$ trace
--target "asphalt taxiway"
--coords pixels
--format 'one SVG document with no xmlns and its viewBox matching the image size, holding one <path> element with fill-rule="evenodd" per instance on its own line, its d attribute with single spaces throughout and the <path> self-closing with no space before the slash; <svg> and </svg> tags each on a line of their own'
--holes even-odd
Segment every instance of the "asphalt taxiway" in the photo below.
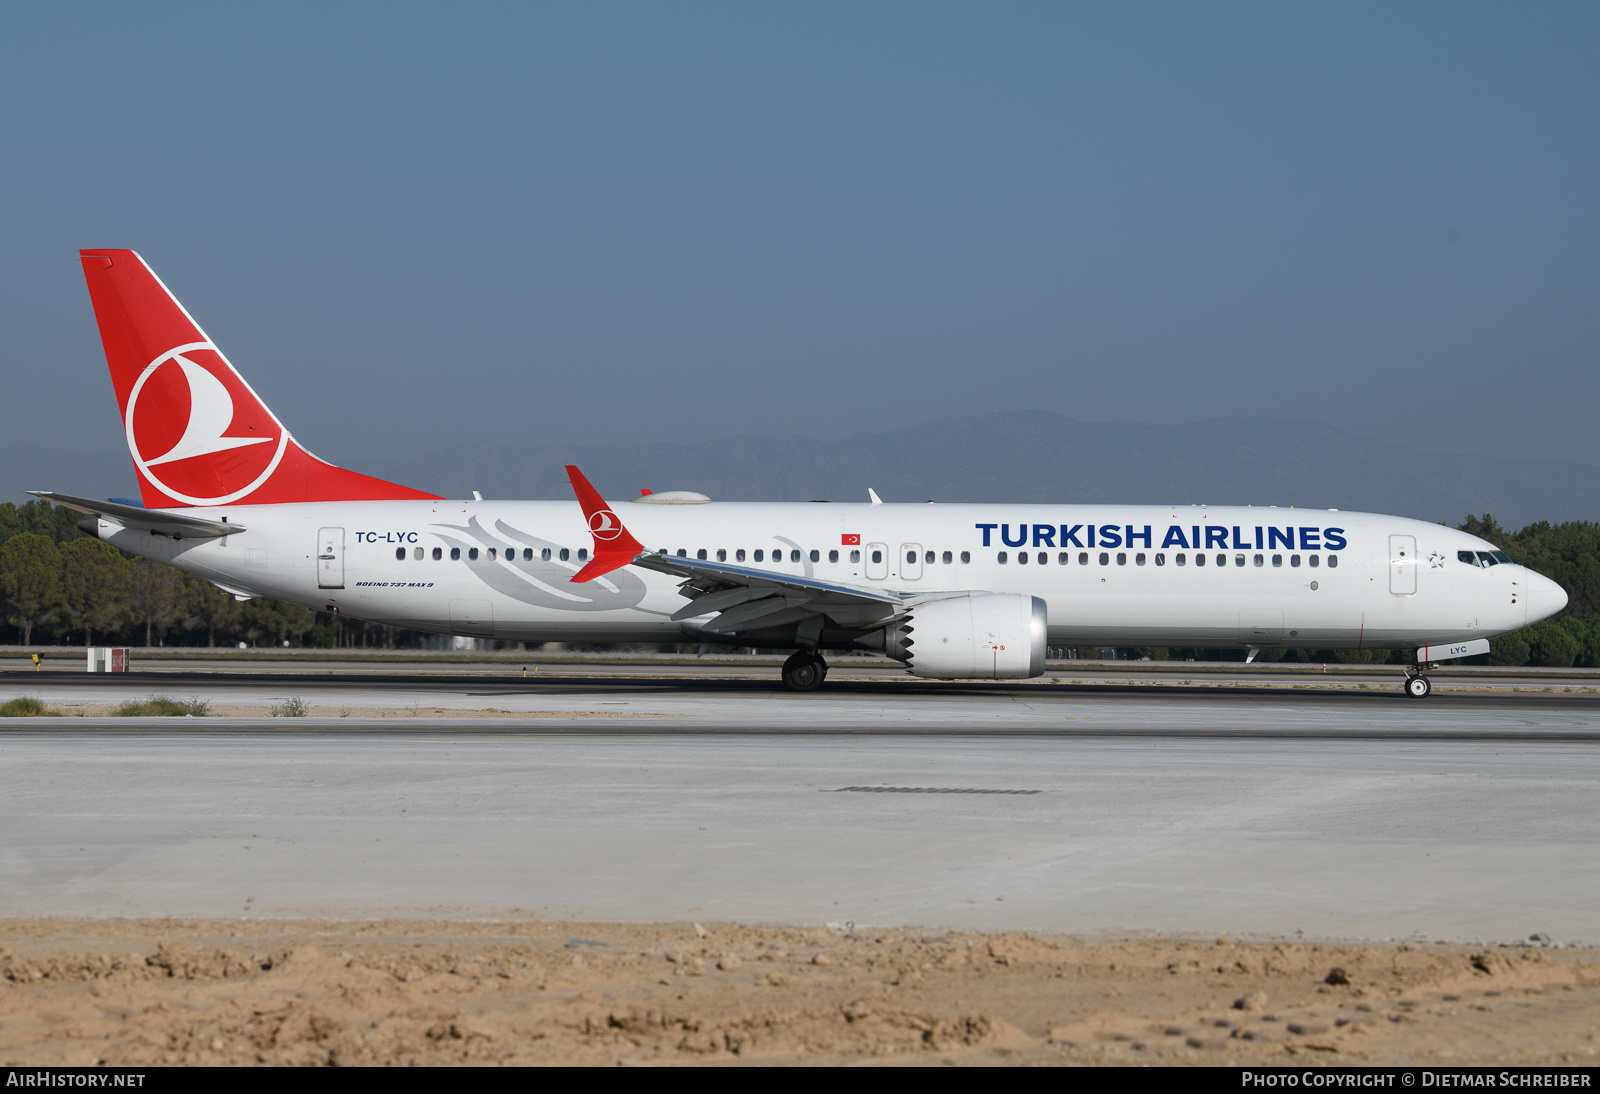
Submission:
<svg viewBox="0 0 1600 1094">
<path fill-rule="evenodd" d="M 1599 941 L 1600 699 L 1586 689 L 1400 696 L 1397 688 L 1318 690 L 1105 684 L 979 685 L 835 680 L 823 692 L 795 697 L 765 681 L 676 678 L 623 672 L 608 679 L 282 673 L 0 677 L 0 700 L 21 693 L 85 709 L 164 692 L 241 710 L 299 697 L 319 716 L 173 719 L 70 717 L 0 721 L 0 913 L 17 915 L 530 916 L 573 919 L 896 923 L 1083 932 L 1155 930 L 1347 937 Z"/>
</svg>

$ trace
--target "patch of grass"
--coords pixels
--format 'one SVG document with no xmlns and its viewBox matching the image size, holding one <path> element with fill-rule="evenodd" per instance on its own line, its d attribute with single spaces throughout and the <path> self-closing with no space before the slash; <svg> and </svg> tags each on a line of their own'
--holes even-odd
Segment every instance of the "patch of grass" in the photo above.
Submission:
<svg viewBox="0 0 1600 1094">
<path fill-rule="evenodd" d="M 25 696 L 12 699 L 0 705 L 0 717 L 27 717 L 60 716 L 58 712 L 48 710 L 40 700 L 34 697 Z"/>
<path fill-rule="evenodd" d="M 305 717 L 308 709 L 302 698 L 296 696 L 288 698 L 278 705 L 271 707 L 269 712 L 272 717 Z"/>
<path fill-rule="evenodd" d="M 116 716 L 127 717 L 201 717 L 209 715 L 209 702 L 196 697 L 188 701 L 176 700 L 163 696 L 153 696 L 141 701 L 131 701 L 123 704 L 114 712 Z"/>
</svg>

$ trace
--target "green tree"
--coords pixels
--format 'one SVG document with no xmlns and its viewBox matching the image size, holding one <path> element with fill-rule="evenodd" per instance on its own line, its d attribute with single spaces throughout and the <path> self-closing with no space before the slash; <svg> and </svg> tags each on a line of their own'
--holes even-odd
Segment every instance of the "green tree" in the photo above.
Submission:
<svg viewBox="0 0 1600 1094">
<path fill-rule="evenodd" d="M 1492 640 L 1490 652 L 1487 656 L 1487 663 L 1491 665 L 1509 667 L 1526 665 L 1529 661 L 1532 652 L 1524 630 L 1510 633 Z"/>
<path fill-rule="evenodd" d="M 298 637 L 311 629 L 315 620 L 315 613 L 306 608 L 270 598 L 258 598 L 242 604 L 241 621 L 247 636 L 253 643 L 265 638 L 272 645 L 281 645 L 292 637 Z"/>
<path fill-rule="evenodd" d="M 184 574 L 185 626 L 206 632 L 208 646 L 215 647 L 218 630 L 228 632 L 236 623 L 240 614 L 240 604 L 234 597 L 201 578 Z"/>
<path fill-rule="evenodd" d="M 17 534 L 28 533 L 44 536 L 57 543 L 87 537 L 76 525 L 82 514 L 35 498 L 19 506 L 8 502 L 0 504 L 0 543 Z"/>
<path fill-rule="evenodd" d="M 21 533 L 9 537 L 0 547 L 0 597 L 4 603 L 7 621 L 21 629 L 24 645 L 30 644 L 33 627 L 50 619 L 62 606 L 61 559 L 55 543 L 48 537 L 32 533 Z"/>
<path fill-rule="evenodd" d="M 1530 664 L 1546 667 L 1571 667 L 1582 649 L 1579 641 L 1560 623 L 1553 619 L 1534 624 L 1523 631 L 1530 648 Z"/>
<path fill-rule="evenodd" d="M 180 572 L 167 565 L 148 559 L 139 559 L 132 563 L 131 579 L 127 601 L 129 619 L 144 626 L 144 646 L 152 646 L 153 633 L 162 634 L 184 612 L 183 587 Z"/>
<path fill-rule="evenodd" d="M 131 579 L 131 565 L 115 548 L 97 539 L 82 537 L 60 547 L 62 599 L 68 624 L 83 629 L 85 646 L 92 645 L 92 632 L 109 630 L 122 624 L 127 608 L 126 599 Z"/>
</svg>

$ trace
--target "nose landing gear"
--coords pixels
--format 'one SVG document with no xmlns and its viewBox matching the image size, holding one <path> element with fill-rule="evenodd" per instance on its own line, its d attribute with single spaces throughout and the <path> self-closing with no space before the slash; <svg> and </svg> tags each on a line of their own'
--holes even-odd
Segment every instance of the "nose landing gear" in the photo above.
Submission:
<svg viewBox="0 0 1600 1094">
<path fill-rule="evenodd" d="M 826 662 L 818 652 L 807 650 L 800 650 L 788 658 L 782 668 L 782 679 L 785 687 L 792 691 L 805 692 L 818 690 L 824 681 L 828 667 Z"/>
<path fill-rule="evenodd" d="M 1425 698 L 1431 693 L 1431 684 L 1427 677 L 1418 672 L 1413 674 L 1409 672 L 1403 686 L 1404 692 L 1408 697 L 1420 699 Z"/>
</svg>

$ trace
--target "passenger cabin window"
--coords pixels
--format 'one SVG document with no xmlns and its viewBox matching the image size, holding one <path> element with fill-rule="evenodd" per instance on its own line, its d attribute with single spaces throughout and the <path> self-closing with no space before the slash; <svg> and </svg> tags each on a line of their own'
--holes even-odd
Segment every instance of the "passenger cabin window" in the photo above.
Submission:
<svg viewBox="0 0 1600 1094">
<path fill-rule="evenodd" d="M 450 549 L 450 556 L 451 560 L 459 560 L 461 557 L 461 549 L 458 547 L 454 547 Z"/>
<path fill-rule="evenodd" d="M 534 557 L 534 551 L 531 547 L 523 549 L 523 561 L 532 561 Z"/>
<path fill-rule="evenodd" d="M 727 553 L 726 549 L 718 549 L 716 553 L 716 557 L 719 562 L 723 562 L 727 561 Z"/>
<path fill-rule="evenodd" d="M 1058 556 L 1058 565 L 1068 565 L 1070 561 L 1070 556 L 1069 552 L 1060 552 Z"/>
<path fill-rule="evenodd" d="M 753 553 L 753 560 L 758 563 L 764 561 L 764 551 L 761 549 L 755 549 Z"/>
<path fill-rule="evenodd" d="M 1330 568 L 1337 568 L 1339 559 L 1337 555 L 1329 555 L 1327 562 L 1327 566 Z"/>
<path fill-rule="evenodd" d="M 687 558 L 687 553 L 686 549 L 680 548 L 676 551 L 677 557 L 683 558 Z"/>
<path fill-rule="evenodd" d="M 1274 554 L 1272 557 L 1272 565 L 1275 567 L 1281 567 L 1283 564 L 1283 556 L 1279 554 Z"/>
<path fill-rule="evenodd" d="M 587 560 L 589 553 L 587 548 L 580 548 L 577 553 L 577 557 L 579 561 Z"/>
<path fill-rule="evenodd" d="M 1291 567 L 1299 567 L 1301 564 L 1301 556 L 1297 554 L 1290 556 L 1290 563 Z"/>
<path fill-rule="evenodd" d="M 1264 556 L 1261 554 L 1255 554 L 1253 557 L 1253 564 L 1257 567 L 1262 567 L 1264 564 Z"/>
<path fill-rule="evenodd" d="M 997 553 L 997 562 L 1000 564 L 1005 564 L 1008 560 L 1008 552 L 1002 551 Z"/>
<path fill-rule="evenodd" d="M 831 563 L 838 563 L 840 558 L 839 551 L 837 550 L 830 550 L 828 560 Z"/>
<path fill-rule="evenodd" d="M 395 556 L 397 560 L 404 560 L 406 555 L 405 547 L 396 548 L 396 552 Z"/>
<path fill-rule="evenodd" d="M 1318 567 L 1320 564 L 1320 556 L 1316 554 L 1311 554 L 1308 559 L 1309 565 L 1314 568 Z"/>
<path fill-rule="evenodd" d="M 744 562 L 746 559 L 746 553 L 745 549 L 736 549 L 735 554 L 735 560 L 739 562 Z"/>
<path fill-rule="evenodd" d="M 570 557 L 569 549 L 565 548 L 561 548 L 559 551 L 559 561 L 568 561 Z"/>
<path fill-rule="evenodd" d="M 858 550 L 852 550 L 850 553 L 850 563 L 859 563 L 861 559 L 861 552 Z"/>
<path fill-rule="evenodd" d="M 962 551 L 960 554 L 960 560 L 962 564 L 970 564 L 970 551 Z"/>
<path fill-rule="evenodd" d="M 440 560 L 442 557 L 442 548 L 436 547 L 432 549 L 431 555 L 433 560 Z"/>
<path fill-rule="evenodd" d="M 540 559 L 547 562 L 551 560 L 551 548 L 543 548 L 540 552 Z"/>
<path fill-rule="evenodd" d="M 1087 552 L 1080 552 L 1078 559 L 1078 565 L 1089 565 L 1089 556 Z"/>
<path fill-rule="evenodd" d="M 468 549 L 468 560 L 477 560 L 479 556 L 479 549 L 475 547 Z"/>
<path fill-rule="evenodd" d="M 883 560 L 882 552 L 878 550 L 871 551 L 871 562 L 874 564 L 881 564 Z"/>
<path fill-rule="evenodd" d="M 790 551 L 790 561 L 794 563 L 800 562 L 801 558 L 801 552 L 797 549 L 795 549 Z"/>
<path fill-rule="evenodd" d="M 1158 553 L 1154 557 L 1155 565 L 1159 567 L 1166 565 L 1166 557 L 1164 553 Z"/>
<path fill-rule="evenodd" d="M 1098 561 L 1101 566 L 1105 566 L 1109 564 L 1109 554 L 1105 552 L 1101 552 L 1098 557 Z"/>
<path fill-rule="evenodd" d="M 1136 566 L 1144 566 L 1146 563 L 1146 555 L 1142 552 L 1136 554 L 1135 559 Z"/>
<path fill-rule="evenodd" d="M 814 548 L 809 551 L 809 560 L 814 563 L 819 562 L 820 560 L 820 552 Z"/>
<path fill-rule="evenodd" d="M 420 547 L 415 547 L 413 553 L 413 559 L 419 561 L 424 559 L 424 549 Z"/>
<path fill-rule="evenodd" d="M 699 560 L 707 560 L 707 550 L 702 548 L 697 550 L 696 558 Z"/>
<path fill-rule="evenodd" d="M 942 562 L 945 564 L 951 564 L 953 561 L 953 554 L 949 551 L 944 551 L 942 554 Z"/>
<path fill-rule="evenodd" d="M 1018 565 L 1025 565 L 1030 560 L 1027 552 L 1023 551 L 1018 553 Z"/>
<path fill-rule="evenodd" d="M 487 552 L 487 558 L 492 561 L 497 559 L 497 548 L 489 548 Z"/>
<path fill-rule="evenodd" d="M 1127 562 L 1127 557 L 1126 553 L 1120 552 L 1117 555 L 1117 565 L 1121 566 L 1125 566 Z"/>
<path fill-rule="evenodd" d="M 1179 553 L 1175 555 L 1175 564 L 1180 567 L 1186 565 L 1187 561 L 1186 555 L 1183 553 Z"/>
<path fill-rule="evenodd" d="M 1242 568 L 1246 563 L 1244 554 L 1235 556 L 1234 565 Z"/>
<path fill-rule="evenodd" d="M 1218 554 L 1216 557 L 1216 564 L 1220 567 L 1225 567 L 1227 564 L 1227 556 L 1224 554 Z"/>
<path fill-rule="evenodd" d="M 1195 565 L 1201 567 L 1205 566 L 1206 560 L 1206 555 L 1197 553 L 1195 559 Z"/>
<path fill-rule="evenodd" d="M 936 553 L 933 551 L 927 551 L 925 554 L 925 564 L 934 564 L 936 561 Z"/>
</svg>

